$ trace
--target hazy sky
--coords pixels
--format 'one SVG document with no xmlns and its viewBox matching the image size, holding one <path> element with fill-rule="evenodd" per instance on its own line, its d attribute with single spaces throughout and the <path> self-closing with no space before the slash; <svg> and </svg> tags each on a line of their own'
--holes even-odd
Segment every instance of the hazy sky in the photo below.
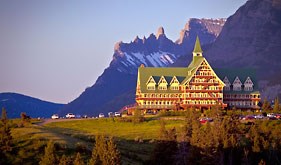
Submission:
<svg viewBox="0 0 281 165">
<path fill-rule="evenodd" d="M 0 92 L 16 92 L 49 101 L 64 103 L 68 103 L 77 97 L 83 92 L 85 88 L 93 85 L 98 77 L 109 64 L 112 58 L 114 45 L 117 41 L 129 42 L 134 39 L 137 34 L 141 38 L 157 31 L 158 27 L 163 26 L 165 30 L 166 36 L 174 41 L 179 38 L 179 33 L 189 18 L 226 18 L 233 14 L 241 6 L 247 1 L 245 0 L 2 0 L 0 3 Z"/>
</svg>

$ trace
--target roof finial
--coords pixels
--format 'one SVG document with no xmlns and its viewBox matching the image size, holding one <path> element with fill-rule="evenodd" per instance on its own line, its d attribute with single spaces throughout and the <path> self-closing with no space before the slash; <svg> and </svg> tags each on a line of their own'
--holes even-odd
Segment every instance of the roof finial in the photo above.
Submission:
<svg viewBox="0 0 281 165">
<path fill-rule="evenodd" d="M 195 44 L 194 48 L 193 53 L 202 53 L 203 51 L 202 52 L 200 41 L 198 35 L 197 35 Z"/>
</svg>

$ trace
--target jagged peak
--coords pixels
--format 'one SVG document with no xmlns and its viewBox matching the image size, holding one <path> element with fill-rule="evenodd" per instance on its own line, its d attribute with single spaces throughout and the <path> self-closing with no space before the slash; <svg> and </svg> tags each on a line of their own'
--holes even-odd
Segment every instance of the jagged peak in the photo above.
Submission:
<svg viewBox="0 0 281 165">
<path fill-rule="evenodd" d="M 156 37 L 158 39 L 161 35 L 165 35 L 164 29 L 162 26 L 160 28 L 159 26 Z"/>
<path fill-rule="evenodd" d="M 122 43 L 124 42 L 121 41 L 117 42 L 114 46 L 114 50 L 115 52 L 120 50 L 121 44 L 124 44 Z"/>
<path fill-rule="evenodd" d="M 147 39 L 156 39 L 156 37 L 152 32 Z"/>
<path fill-rule="evenodd" d="M 140 41 L 141 39 L 137 36 L 136 36 L 133 42 L 136 43 Z"/>
<path fill-rule="evenodd" d="M 144 43 L 145 43 L 147 39 L 144 35 L 142 40 L 143 42 Z"/>
</svg>

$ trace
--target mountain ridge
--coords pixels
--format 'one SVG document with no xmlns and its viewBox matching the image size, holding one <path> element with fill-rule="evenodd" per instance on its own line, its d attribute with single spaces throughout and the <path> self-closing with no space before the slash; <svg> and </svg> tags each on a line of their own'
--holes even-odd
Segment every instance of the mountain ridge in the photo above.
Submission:
<svg viewBox="0 0 281 165">
<path fill-rule="evenodd" d="M 28 116 L 35 118 L 39 117 L 50 118 L 52 114 L 57 113 L 58 113 L 59 109 L 63 107 L 64 104 L 54 103 L 29 96 L 17 93 L 7 92 L 3 93 L 0 93 L 0 107 L 6 109 L 9 118 L 20 118 L 20 116 L 21 112 L 25 112 Z"/>
</svg>

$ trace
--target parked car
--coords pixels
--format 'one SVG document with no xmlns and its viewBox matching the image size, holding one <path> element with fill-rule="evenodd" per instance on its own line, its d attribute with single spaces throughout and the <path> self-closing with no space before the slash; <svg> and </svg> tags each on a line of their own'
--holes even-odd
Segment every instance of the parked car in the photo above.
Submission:
<svg viewBox="0 0 281 165">
<path fill-rule="evenodd" d="M 121 113 L 117 112 L 115 112 L 114 115 L 116 117 L 121 117 Z"/>
<path fill-rule="evenodd" d="M 269 113 L 268 112 L 267 117 L 275 117 L 275 114 L 273 113 Z"/>
<path fill-rule="evenodd" d="M 100 113 L 99 116 L 99 118 L 104 118 L 105 117 L 103 113 Z"/>
<path fill-rule="evenodd" d="M 255 118 L 255 117 L 251 115 L 248 115 L 244 117 L 243 116 L 242 120 L 254 120 Z"/>
<path fill-rule="evenodd" d="M 109 112 L 108 115 L 108 117 L 114 117 L 114 116 L 113 112 Z"/>
<path fill-rule="evenodd" d="M 53 119 L 59 119 L 59 115 L 58 114 L 54 114 L 50 117 Z"/>
<path fill-rule="evenodd" d="M 255 115 L 254 118 L 257 119 L 263 119 L 264 117 L 264 116 L 260 114 L 261 115 Z"/>
<path fill-rule="evenodd" d="M 75 118 L 75 115 L 72 113 L 68 113 L 67 115 L 66 113 L 66 118 Z"/>
<path fill-rule="evenodd" d="M 277 114 L 274 116 L 278 119 L 281 119 L 281 114 Z"/>
<path fill-rule="evenodd" d="M 203 124 L 207 122 L 212 122 L 214 120 L 211 118 L 206 117 L 202 118 L 198 121 L 201 121 L 199 122 Z"/>
</svg>

